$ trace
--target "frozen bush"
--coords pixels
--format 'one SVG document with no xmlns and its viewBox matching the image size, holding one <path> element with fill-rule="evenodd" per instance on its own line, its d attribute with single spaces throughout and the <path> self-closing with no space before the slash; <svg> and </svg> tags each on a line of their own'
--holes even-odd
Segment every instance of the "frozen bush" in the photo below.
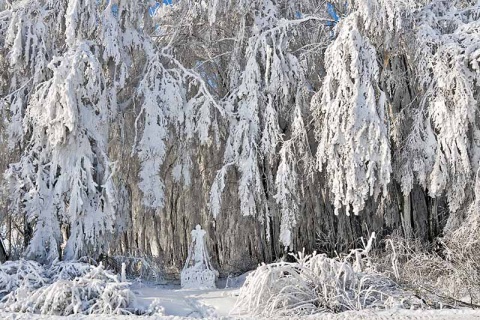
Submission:
<svg viewBox="0 0 480 320">
<path fill-rule="evenodd" d="M 410 294 L 402 290 L 389 278 L 373 271 L 369 268 L 362 269 L 371 247 L 371 239 L 364 249 L 352 250 L 350 254 L 343 258 L 329 258 L 325 255 L 316 253 L 306 256 L 300 252 L 296 257 L 297 262 L 283 262 L 261 265 L 247 277 L 245 284 L 241 289 L 235 309 L 257 315 L 268 316 L 288 315 L 292 314 L 299 315 L 311 314 L 321 312 L 341 312 L 349 310 L 359 310 L 369 308 L 411 307 L 415 303 L 421 303 Z"/>
<path fill-rule="evenodd" d="M 142 312 L 137 308 L 135 295 L 129 288 L 129 283 L 121 282 L 118 276 L 103 268 L 102 264 L 96 267 L 84 263 L 74 262 L 54 262 L 50 268 L 46 269 L 39 265 L 28 261 L 9 262 L 10 268 L 0 266 L 0 279 L 7 279 L 10 274 L 10 280 L 5 282 L 4 291 L 6 295 L 2 298 L 0 306 L 4 310 L 14 312 L 24 312 L 65 316 L 73 314 L 137 314 Z M 41 280 L 33 281 L 37 277 Z"/>
<path fill-rule="evenodd" d="M 460 228 L 457 232 L 447 235 L 444 239 L 439 239 L 435 247 L 426 246 L 417 241 L 409 240 L 395 235 L 386 240 L 385 253 L 375 259 L 377 266 L 403 286 L 412 288 L 434 307 L 447 306 L 453 307 L 478 305 L 480 301 L 480 260 L 477 253 L 480 248 L 475 241 L 468 241 L 468 233 Z M 472 222 L 468 229 L 475 229 L 475 223 Z"/>
<path fill-rule="evenodd" d="M 85 275 L 91 271 L 92 267 L 90 264 L 79 262 L 70 262 L 72 261 L 66 262 L 57 260 L 51 266 L 48 271 L 49 276 L 54 280 L 64 280 L 73 279 L 77 277 L 81 277 Z"/>
<path fill-rule="evenodd" d="M 155 298 L 148 308 L 147 312 L 145 312 L 149 315 L 151 315 L 164 316 L 165 314 L 165 308 L 164 308 L 161 300 L 157 298 Z"/>
<path fill-rule="evenodd" d="M 17 261 L 8 261 L 0 265 L 0 296 L 3 296 L 8 293 L 18 289 L 25 290 L 30 290 L 38 288 L 46 284 L 48 280 L 44 267 L 36 262 L 21 259 Z"/>
</svg>

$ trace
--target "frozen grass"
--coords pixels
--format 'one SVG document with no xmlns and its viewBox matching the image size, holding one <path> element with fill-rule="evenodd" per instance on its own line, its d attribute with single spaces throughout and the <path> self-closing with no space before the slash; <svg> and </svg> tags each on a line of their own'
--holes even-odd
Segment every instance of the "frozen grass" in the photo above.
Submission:
<svg viewBox="0 0 480 320">
<path fill-rule="evenodd" d="M 462 307 L 469 307 L 480 308 L 480 260 L 478 253 L 480 249 L 477 244 L 470 246 L 467 241 L 460 241 L 460 237 L 451 235 L 439 241 L 436 248 L 428 248 L 416 241 L 394 236 L 385 241 L 386 252 L 374 259 L 376 266 L 403 286 L 415 291 L 431 308 L 447 307 L 451 308 Z"/>
</svg>

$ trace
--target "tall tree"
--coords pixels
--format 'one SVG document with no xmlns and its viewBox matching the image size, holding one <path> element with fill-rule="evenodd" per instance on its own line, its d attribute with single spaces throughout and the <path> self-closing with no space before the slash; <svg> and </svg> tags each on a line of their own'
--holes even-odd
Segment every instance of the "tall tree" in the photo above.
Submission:
<svg viewBox="0 0 480 320">
<path fill-rule="evenodd" d="M 478 163 L 479 4 L 472 0 L 398 0 L 334 0 L 326 2 L 273 0 L 139 2 L 123 0 L 44 0 L 0 2 L 0 104 L 7 138 L 1 141 L 13 159 L 5 177 L 12 212 L 19 220 L 26 218 L 24 237 L 29 244 L 27 254 L 39 260 L 111 252 L 163 255 L 164 263 L 181 265 L 189 242 L 187 231 L 202 222 L 217 262 L 224 265 L 256 262 L 275 258 L 287 248 L 317 247 L 317 232 L 339 247 L 372 228 L 401 229 L 406 237 L 417 236 L 432 238 L 448 215 L 448 231 L 462 224 L 475 198 L 474 186 Z M 359 217 L 335 216 L 333 212 L 352 212 Z M 34 227 L 31 240 L 28 227 Z"/>
</svg>

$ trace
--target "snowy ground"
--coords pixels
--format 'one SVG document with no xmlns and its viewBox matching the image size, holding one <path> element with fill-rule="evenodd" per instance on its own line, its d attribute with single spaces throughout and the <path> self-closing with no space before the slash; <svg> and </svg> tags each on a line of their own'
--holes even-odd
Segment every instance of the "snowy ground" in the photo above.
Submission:
<svg viewBox="0 0 480 320">
<path fill-rule="evenodd" d="M 173 286 L 168 286 L 155 287 L 151 286 L 137 286 L 133 289 L 137 296 L 139 303 L 147 307 L 153 302 L 163 307 L 165 315 L 173 316 L 199 318 L 214 318 L 230 316 L 236 301 L 236 294 L 238 289 L 183 290 L 178 286 Z"/>
<path fill-rule="evenodd" d="M 152 304 L 163 307 L 164 316 L 71 316 L 67 319 L 106 320 L 118 319 L 123 320 L 141 319 L 146 320 L 158 320 L 195 318 L 216 319 L 258 319 L 253 317 L 236 313 L 234 309 L 238 289 L 234 288 L 203 290 L 183 290 L 177 285 L 163 285 L 159 286 L 139 284 L 134 284 L 133 289 L 137 296 L 140 305 L 148 306 Z M 347 319 L 351 320 L 362 319 L 442 319 L 448 320 L 453 319 L 465 320 L 470 319 L 480 319 L 480 310 L 430 310 L 426 311 L 418 310 L 391 310 L 387 311 L 362 311 L 346 312 L 339 314 L 322 314 L 306 317 L 308 319 Z M 11 320 L 31 320 L 50 319 L 55 320 L 65 318 L 62 317 L 0 312 L 0 319 Z"/>
</svg>

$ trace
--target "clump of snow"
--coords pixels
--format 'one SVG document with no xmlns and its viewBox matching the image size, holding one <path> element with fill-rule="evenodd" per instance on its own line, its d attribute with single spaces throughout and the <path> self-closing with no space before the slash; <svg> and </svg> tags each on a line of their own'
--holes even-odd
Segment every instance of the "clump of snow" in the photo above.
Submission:
<svg viewBox="0 0 480 320">
<path fill-rule="evenodd" d="M 53 262 L 49 268 L 34 262 L 22 260 L 7 263 L 0 266 L 0 292 L 4 294 L 0 302 L 0 308 L 9 312 L 24 312 L 41 314 L 66 316 L 73 314 L 113 314 L 118 315 L 143 313 L 137 306 L 135 294 L 129 289 L 129 283 L 120 281 L 120 277 L 103 268 L 101 262 L 98 267 L 78 262 Z"/>
</svg>

